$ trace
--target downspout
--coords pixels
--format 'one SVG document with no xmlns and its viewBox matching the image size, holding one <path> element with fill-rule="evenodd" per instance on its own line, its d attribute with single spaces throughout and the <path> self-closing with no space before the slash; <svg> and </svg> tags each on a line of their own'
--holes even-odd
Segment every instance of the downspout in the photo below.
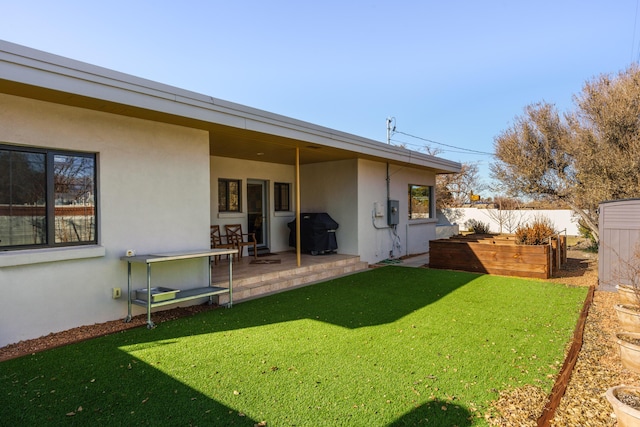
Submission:
<svg viewBox="0 0 640 427">
<path fill-rule="evenodd" d="M 390 165 L 388 161 L 386 163 L 386 184 L 387 204 L 386 208 L 389 209 L 390 199 Z M 394 117 L 388 117 L 386 121 L 387 125 L 387 144 L 390 145 L 390 141 L 391 135 L 395 130 L 395 124 L 394 124 L 392 128 L 392 123 L 395 123 L 395 119 Z M 399 239 L 397 232 L 397 225 L 388 225 L 388 226 L 393 236 L 391 246 L 390 256 L 393 257 L 396 240 Z M 389 218 L 387 218 L 388 223 L 389 223 Z"/>
<path fill-rule="evenodd" d="M 386 128 L 387 144 L 390 145 L 390 140 L 392 131 L 395 131 L 395 125 L 391 127 L 392 122 L 396 122 L 394 117 L 389 117 L 385 120 L 387 125 Z M 390 179 L 389 166 L 389 162 L 386 162 L 386 181 L 387 203 L 387 207 L 390 199 Z"/>
<path fill-rule="evenodd" d="M 395 123 L 396 119 L 395 117 L 387 117 L 387 145 L 391 145 L 391 132 L 395 132 L 396 128 L 396 127 Z M 389 162 L 387 162 L 387 206 L 389 206 L 389 200 L 391 200 L 391 192 L 389 188 L 389 184 L 391 180 L 391 178 L 389 175 Z M 394 123 L 393 128 L 391 127 L 391 123 Z"/>
<path fill-rule="evenodd" d="M 386 183 L 387 203 L 387 207 L 390 199 L 390 181 L 389 166 L 389 162 L 387 162 L 386 165 Z"/>
</svg>

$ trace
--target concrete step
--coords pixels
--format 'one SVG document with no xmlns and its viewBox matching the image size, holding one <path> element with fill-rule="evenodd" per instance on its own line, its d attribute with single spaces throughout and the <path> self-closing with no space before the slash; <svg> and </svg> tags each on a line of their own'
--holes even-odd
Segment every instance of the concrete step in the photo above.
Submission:
<svg viewBox="0 0 640 427">
<path fill-rule="evenodd" d="M 233 282 L 233 299 L 234 303 L 264 296 L 311 284 L 354 273 L 368 268 L 368 263 L 361 261 L 357 256 L 349 259 L 333 262 L 276 271 L 240 279 Z M 226 304 L 229 300 L 228 294 L 218 295 L 218 304 Z"/>
</svg>

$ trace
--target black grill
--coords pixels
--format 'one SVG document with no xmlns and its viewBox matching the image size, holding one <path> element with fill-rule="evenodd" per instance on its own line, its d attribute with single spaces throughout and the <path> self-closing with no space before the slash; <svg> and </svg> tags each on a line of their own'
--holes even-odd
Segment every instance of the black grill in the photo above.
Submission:
<svg viewBox="0 0 640 427">
<path fill-rule="evenodd" d="M 313 255 L 331 253 L 337 250 L 336 229 L 340 226 L 326 213 L 302 213 L 300 217 L 301 219 L 301 252 L 307 252 Z M 290 230 L 289 241 L 289 246 L 296 247 L 296 220 L 287 223 Z"/>
</svg>

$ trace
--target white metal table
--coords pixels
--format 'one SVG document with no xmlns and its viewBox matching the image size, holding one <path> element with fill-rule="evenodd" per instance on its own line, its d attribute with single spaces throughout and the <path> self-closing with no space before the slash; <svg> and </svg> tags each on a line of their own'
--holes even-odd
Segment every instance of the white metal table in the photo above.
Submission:
<svg viewBox="0 0 640 427">
<path fill-rule="evenodd" d="M 233 255 L 237 253 L 238 249 L 210 249 L 200 251 L 190 251 L 129 256 L 119 258 L 128 264 L 127 272 L 128 276 L 127 287 L 128 314 L 124 321 L 129 323 L 132 318 L 132 304 L 147 307 L 147 326 L 150 330 L 155 326 L 151 319 L 151 309 L 157 307 L 168 305 L 207 296 L 212 304 L 212 296 L 229 293 L 229 300 L 227 307 L 231 307 L 233 302 L 232 273 Z M 162 300 L 154 300 L 154 296 L 151 278 L 151 264 L 172 261 L 186 260 L 195 258 L 208 258 L 208 286 L 193 288 L 185 290 L 173 290 L 174 297 Z M 228 288 L 212 286 L 211 267 L 212 257 L 222 255 L 229 255 Z M 134 263 L 146 264 L 146 299 L 135 296 L 132 287 L 132 267 Z"/>
</svg>

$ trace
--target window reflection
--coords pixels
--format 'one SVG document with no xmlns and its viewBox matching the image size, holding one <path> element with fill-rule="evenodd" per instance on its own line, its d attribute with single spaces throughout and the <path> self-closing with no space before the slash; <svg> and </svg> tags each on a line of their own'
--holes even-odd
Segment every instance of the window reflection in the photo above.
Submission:
<svg viewBox="0 0 640 427">
<path fill-rule="evenodd" d="M 13 247 L 46 246 L 96 242 L 96 213 L 95 204 L 96 184 L 95 180 L 96 166 L 95 154 L 65 153 L 0 145 L 0 247 Z"/>
<path fill-rule="evenodd" d="M 34 245 L 46 243 L 46 178 L 45 174 L 46 164 L 46 155 L 42 153 L 19 152 L 0 149 L 0 246 L 27 245 Z"/>
</svg>

